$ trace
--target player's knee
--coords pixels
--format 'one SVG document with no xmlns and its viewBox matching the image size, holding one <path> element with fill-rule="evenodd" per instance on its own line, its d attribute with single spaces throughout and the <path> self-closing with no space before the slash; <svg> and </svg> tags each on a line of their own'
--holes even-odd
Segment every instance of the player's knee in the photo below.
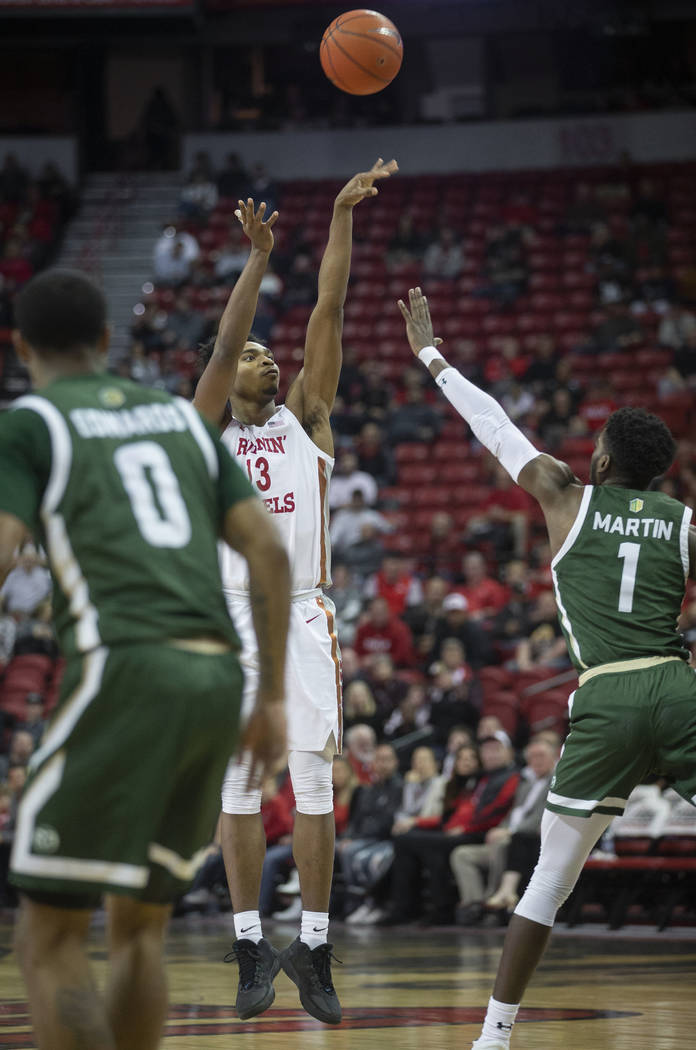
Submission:
<svg viewBox="0 0 696 1050">
<path fill-rule="evenodd" d="M 576 881 L 562 871 L 549 871 L 537 866 L 525 892 L 515 909 L 515 914 L 545 926 L 553 926 L 557 912 L 570 894 Z"/>
<path fill-rule="evenodd" d="M 290 751 L 288 763 L 295 799 L 297 812 L 307 815 L 323 815 L 333 812 L 332 762 L 319 753 L 306 751 Z"/>
<path fill-rule="evenodd" d="M 221 793 L 223 812 L 230 815 L 247 815 L 260 813 L 261 808 L 261 789 L 248 790 L 247 786 L 249 771 L 249 765 L 245 760 L 239 763 L 230 764 L 224 778 Z"/>
</svg>

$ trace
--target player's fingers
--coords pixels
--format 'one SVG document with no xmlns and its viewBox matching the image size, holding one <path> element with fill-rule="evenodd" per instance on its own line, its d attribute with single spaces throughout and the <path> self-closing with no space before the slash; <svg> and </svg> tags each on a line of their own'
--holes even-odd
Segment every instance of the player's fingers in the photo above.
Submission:
<svg viewBox="0 0 696 1050">
<path fill-rule="evenodd" d="M 373 173 L 378 171 L 383 165 L 383 158 L 379 157 L 378 158 L 370 170 L 372 174 Z"/>
<path fill-rule="evenodd" d="M 438 338 L 437 337 L 433 339 L 433 345 L 436 347 L 442 344 L 443 340 L 440 338 Z"/>
<path fill-rule="evenodd" d="M 265 202 L 261 202 L 255 217 L 257 221 L 262 221 L 264 215 L 267 207 Z"/>
<path fill-rule="evenodd" d="M 397 304 L 404 319 L 407 322 L 411 321 L 411 316 L 403 300 L 398 300 Z"/>
<path fill-rule="evenodd" d="M 266 227 L 271 228 L 275 223 L 279 215 L 278 211 L 274 211 L 269 218 L 265 223 Z"/>
<path fill-rule="evenodd" d="M 387 164 L 382 164 L 379 169 L 373 173 L 375 178 L 385 178 L 398 171 L 398 165 L 395 159 L 391 159 Z"/>
</svg>

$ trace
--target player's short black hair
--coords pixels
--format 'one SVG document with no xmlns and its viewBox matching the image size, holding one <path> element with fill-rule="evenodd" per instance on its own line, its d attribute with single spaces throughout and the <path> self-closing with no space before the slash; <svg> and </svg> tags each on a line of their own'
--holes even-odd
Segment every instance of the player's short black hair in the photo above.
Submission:
<svg viewBox="0 0 696 1050">
<path fill-rule="evenodd" d="M 54 268 L 39 274 L 26 284 L 15 299 L 15 323 L 24 339 L 39 353 L 54 354 L 68 354 L 95 348 L 105 328 L 107 317 L 107 305 L 103 293 L 85 274 L 77 270 Z"/>
<path fill-rule="evenodd" d="M 200 344 L 198 348 L 198 356 L 201 372 L 205 367 L 212 356 L 217 337 L 217 333 L 204 342 Z M 263 346 L 268 346 L 267 341 L 257 336 L 251 331 L 248 336 L 246 342 L 252 342 L 257 343 Z"/>
<path fill-rule="evenodd" d="M 625 406 L 612 413 L 603 429 L 606 448 L 612 458 L 615 473 L 627 482 L 629 487 L 646 490 L 653 479 L 665 473 L 673 462 L 676 452 L 676 444 L 668 427 L 659 417 L 641 408 Z"/>
</svg>

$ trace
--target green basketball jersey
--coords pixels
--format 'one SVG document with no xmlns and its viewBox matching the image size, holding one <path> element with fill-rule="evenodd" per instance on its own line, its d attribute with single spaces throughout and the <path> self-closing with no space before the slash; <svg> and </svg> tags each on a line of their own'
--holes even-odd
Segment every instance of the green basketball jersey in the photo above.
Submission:
<svg viewBox="0 0 696 1050">
<path fill-rule="evenodd" d="M 106 374 L 85 374 L 58 380 L 37 394 L 20 398 L 0 418 L 0 509 L 17 515 L 46 547 L 54 583 L 54 619 L 62 651 L 67 658 L 97 647 L 208 635 L 222 636 L 236 648 L 240 644 L 226 608 L 218 566 L 217 541 L 225 511 L 237 501 L 255 496 L 249 482 L 189 402 Z"/>
<path fill-rule="evenodd" d="M 552 571 L 561 626 L 565 634 L 571 659 L 579 670 L 611 662 L 654 656 L 676 656 L 688 659 L 676 627 L 685 590 L 685 579 L 689 569 L 688 537 L 691 509 L 660 492 L 648 492 L 605 486 L 586 486 L 578 515 L 562 547 L 553 560 Z"/>
</svg>

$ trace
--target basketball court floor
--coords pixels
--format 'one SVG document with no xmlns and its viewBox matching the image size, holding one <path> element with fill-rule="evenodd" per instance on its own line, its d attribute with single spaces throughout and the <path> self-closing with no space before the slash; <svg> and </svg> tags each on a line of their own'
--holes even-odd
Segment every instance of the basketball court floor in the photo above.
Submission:
<svg viewBox="0 0 696 1050">
<path fill-rule="evenodd" d="M 392 929 L 333 927 L 334 950 L 344 965 L 334 964 L 335 982 L 344 1007 L 344 1022 L 333 1030 L 313 1020 L 300 1008 L 295 987 L 282 973 L 276 980 L 276 1002 L 269 1012 L 250 1022 L 240 1022 L 233 1011 L 237 969 L 221 961 L 234 938 L 231 914 L 213 917 L 190 916 L 174 920 L 166 947 L 172 1002 L 162 1050 L 406 1050 L 467 1050 L 479 1031 L 497 963 L 503 931 L 407 927 Z M 696 1045 L 696 929 L 669 929 L 659 934 L 640 926 L 608 934 L 606 927 L 587 925 L 568 933 L 561 924 L 526 1000 L 513 1039 L 514 1050 L 681 1050 Z M 33 1048 L 24 991 L 11 947 L 12 917 L 8 911 L 0 919 L 0 1049 Z M 103 924 L 97 917 L 92 935 L 92 959 L 99 979 L 105 974 Z M 295 926 L 268 925 L 266 932 L 275 945 L 283 947 L 296 935 Z"/>
</svg>

